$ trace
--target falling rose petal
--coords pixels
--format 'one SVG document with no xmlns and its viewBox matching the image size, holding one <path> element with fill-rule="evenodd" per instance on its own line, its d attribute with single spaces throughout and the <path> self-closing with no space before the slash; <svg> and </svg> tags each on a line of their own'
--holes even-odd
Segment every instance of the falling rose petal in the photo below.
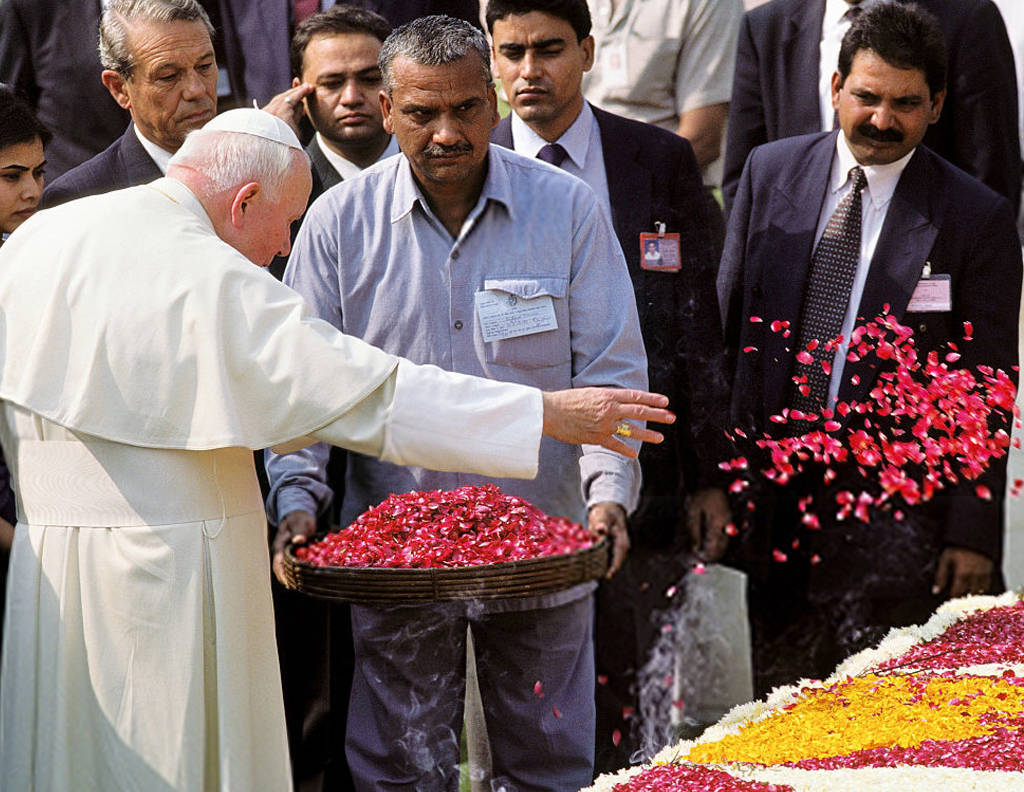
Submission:
<svg viewBox="0 0 1024 792">
<path fill-rule="evenodd" d="M 759 323 L 764 322 L 762 318 L 758 316 L 751 316 L 749 320 L 752 323 Z"/>
<path fill-rule="evenodd" d="M 811 339 L 806 345 L 806 350 L 811 351 L 815 350 L 819 345 L 818 339 Z"/>
<path fill-rule="evenodd" d="M 776 548 L 772 552 L 773 561 L 780 563 L 784 563 L 788 561 L 788 557 L 786 553 Z"/>
<path fill-rule="evenodd" d="M 973 326 L 972 322 L 968 321 L 963 321 L 964 333 L 964 340 L 971 340 L 973 335 Z"/>
<path fill-rule="evenodd" d="M 826 375 L 830 375 L 832 370 L 832 366 L 830 361 L 826 360 L 821 360 L 821 367 Z"/>
<path fill-rule="evenodd" d="M 978 497 L 985 500 L 992 500 L 992 495 L 991 491 L 986 485 L 978 485 L 975 490 Z"/>
<path fill-rule="evenodd" d="M 728 536 L 732 537 L 738 535 L 739 530 L 734 523 L 730 522 L 725 526 L 725 532 Z"/>
<path fill-rule="evenodd" d="M 743 352 L 748 354 L 753 352 L 757 352 L 758 351 L 756 346 L 747 346 L 743 348 Z"/>
<path fill-rule="evenodd" d="M 816 565 L 820 563 L 821 559 L 820 555 L 816 554 L 812 554 L 809 559 L 809 563 L 812 565 Z"/>
<path fill-rule="evenodd" d="M 539 698 L 543 698 L 544 694 L 542 690 L 542 682 L 539 680 L 535 682 L 533 689 L 534 694 Z"/>
<path fill-rule="evenodd" d="M 635 712 L 634 707 L 630 706 L 624 706 L 621 712 L 621 716 L 623 720 L 628 720 L 634 716 Z"/>
<path fill-rule="evenodd" d="M 665 593 L 665 597 L 670 599 L 675 596 L 678 590 L 676 586 L 674 585 L 668 588 Z"/>
<path fill-rule="evenodd" d="M 955 362 L 959 360 L 961 356 L 959 353 L 954 352 L 950 352 L 945 355 L 946 362 L 951 363 Z"/>
<path fill-rule="evenodd" d="M 618 747 L 621 741 L 622 737 L 620 729 L 614 729 L 611 735 L 611 739 L 614 747 Z"/>
<path fill-rule="evenodd" d="M 789 327 L 789 321 L 775 320 L 771 323 L 770 328 L 772 332 L 777 333 Z"/>
<path fill-rule="evenodd" d="M 801 363 L 806 365 L 810 365 L 813 361 L 813 357 L 810 353 L 805 350 L 801 350 L 796 356 L 796 360 Z"/>
<path fill-rule="evenodd" d="M 562 717 L 562 713 L 560 711 L 556 706 L 552 706 L 552 712 L 555 718 L 560 718 Z"/>
<path fill-rule="evenodd" d="M 701 575 L 705 574 L 707 570 L 705 565 L 700 562 L 696 562 L 692 568 L 692 572 L 697 575 Z"/>
<path fill-rule="evenodd" d="M 603 674 L 597 674 L 596 680 L 599 685 L 606 685 L 608 682 L 608 676 Z"/>
<path fill-rule="evenodd" d="M 825 431 L 829 432 L 833 432 L 837 431 L 841 428 L 841 424 L 839 422 L 832 420 L 824 422 L 824 427 Z"/>
<path fill-rule="evenodd" d="M 855 374 L 851 376 L 850 380 L 853 385 L 856 386 L 860 384 L 860 376 Z"/>
</svg>

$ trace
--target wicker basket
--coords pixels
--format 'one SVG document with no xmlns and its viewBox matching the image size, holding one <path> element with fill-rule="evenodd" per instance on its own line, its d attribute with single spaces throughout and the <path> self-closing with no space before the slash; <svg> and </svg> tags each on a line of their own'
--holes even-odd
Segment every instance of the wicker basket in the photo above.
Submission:
<svg viewBox="0 0 1024 792">
<path fill-rule="evenodd" d="M 453 600 L 491 599 L 523 597 L 555 592 L 603 576 L 609 565 L 610 543 L 603 539 L 592 547 L 570 554 L 485 565 L 421 569 L 360 567 L 321 567 L 297 560 L 290 545 L 285 551 L 285 575 L 290 587 L 319 598 L 362 604 L 395 604 Z"/>
</svg>

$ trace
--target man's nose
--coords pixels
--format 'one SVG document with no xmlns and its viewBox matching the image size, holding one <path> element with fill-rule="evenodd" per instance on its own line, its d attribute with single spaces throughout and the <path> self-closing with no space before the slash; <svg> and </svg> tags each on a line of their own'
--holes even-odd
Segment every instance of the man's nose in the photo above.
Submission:
<svg viewBox="0 0 1024 792">
<path fill-rule="evenodd" d="M 541 70 L 539 60 L 528 50 L 522 58 L 520 65 L 520 73 L 523 78 L 528 80 L 535 79 L 541 75 Z"/>
</svg>

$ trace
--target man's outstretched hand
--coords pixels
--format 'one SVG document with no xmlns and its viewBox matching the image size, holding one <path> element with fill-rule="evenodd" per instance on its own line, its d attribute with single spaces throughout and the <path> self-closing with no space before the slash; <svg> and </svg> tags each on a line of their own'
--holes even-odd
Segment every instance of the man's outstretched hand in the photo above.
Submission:
<svg viewBox="0 0 1024 792">
<path fill-rule="evenodd" d="M 639 426 L 637 422 L 674 423 L 675 415 L 667 409 L 668 399 L 663 395 L 635 390 L 588 387 L 543 393 L 544 403 L 543 434 L 570 444 L 597 444 L 631 458 L 638 457 L 638 450 L 624 442 L 616 434 L 616 429 L 624 422 L 628 423 L 629 439 L 659 444 L 664 439 L 660 433 Z"/>
</svg>

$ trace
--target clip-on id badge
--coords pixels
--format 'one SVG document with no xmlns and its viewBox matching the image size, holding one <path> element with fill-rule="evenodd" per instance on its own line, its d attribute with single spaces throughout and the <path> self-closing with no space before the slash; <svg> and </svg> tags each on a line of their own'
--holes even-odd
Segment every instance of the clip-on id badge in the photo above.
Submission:
<svg viewBox="0 0 1024 792">
<path fill-rule="evenodd" d="M 680 246 L 680 235 L 676 233 L 665 233 L 665 224 L 661 222 L 656 222 L 657 233 L 640 233 L 641 268 L 646 270 L 668 272 L 677 272 L 681 269 Z"/>
</svg>

